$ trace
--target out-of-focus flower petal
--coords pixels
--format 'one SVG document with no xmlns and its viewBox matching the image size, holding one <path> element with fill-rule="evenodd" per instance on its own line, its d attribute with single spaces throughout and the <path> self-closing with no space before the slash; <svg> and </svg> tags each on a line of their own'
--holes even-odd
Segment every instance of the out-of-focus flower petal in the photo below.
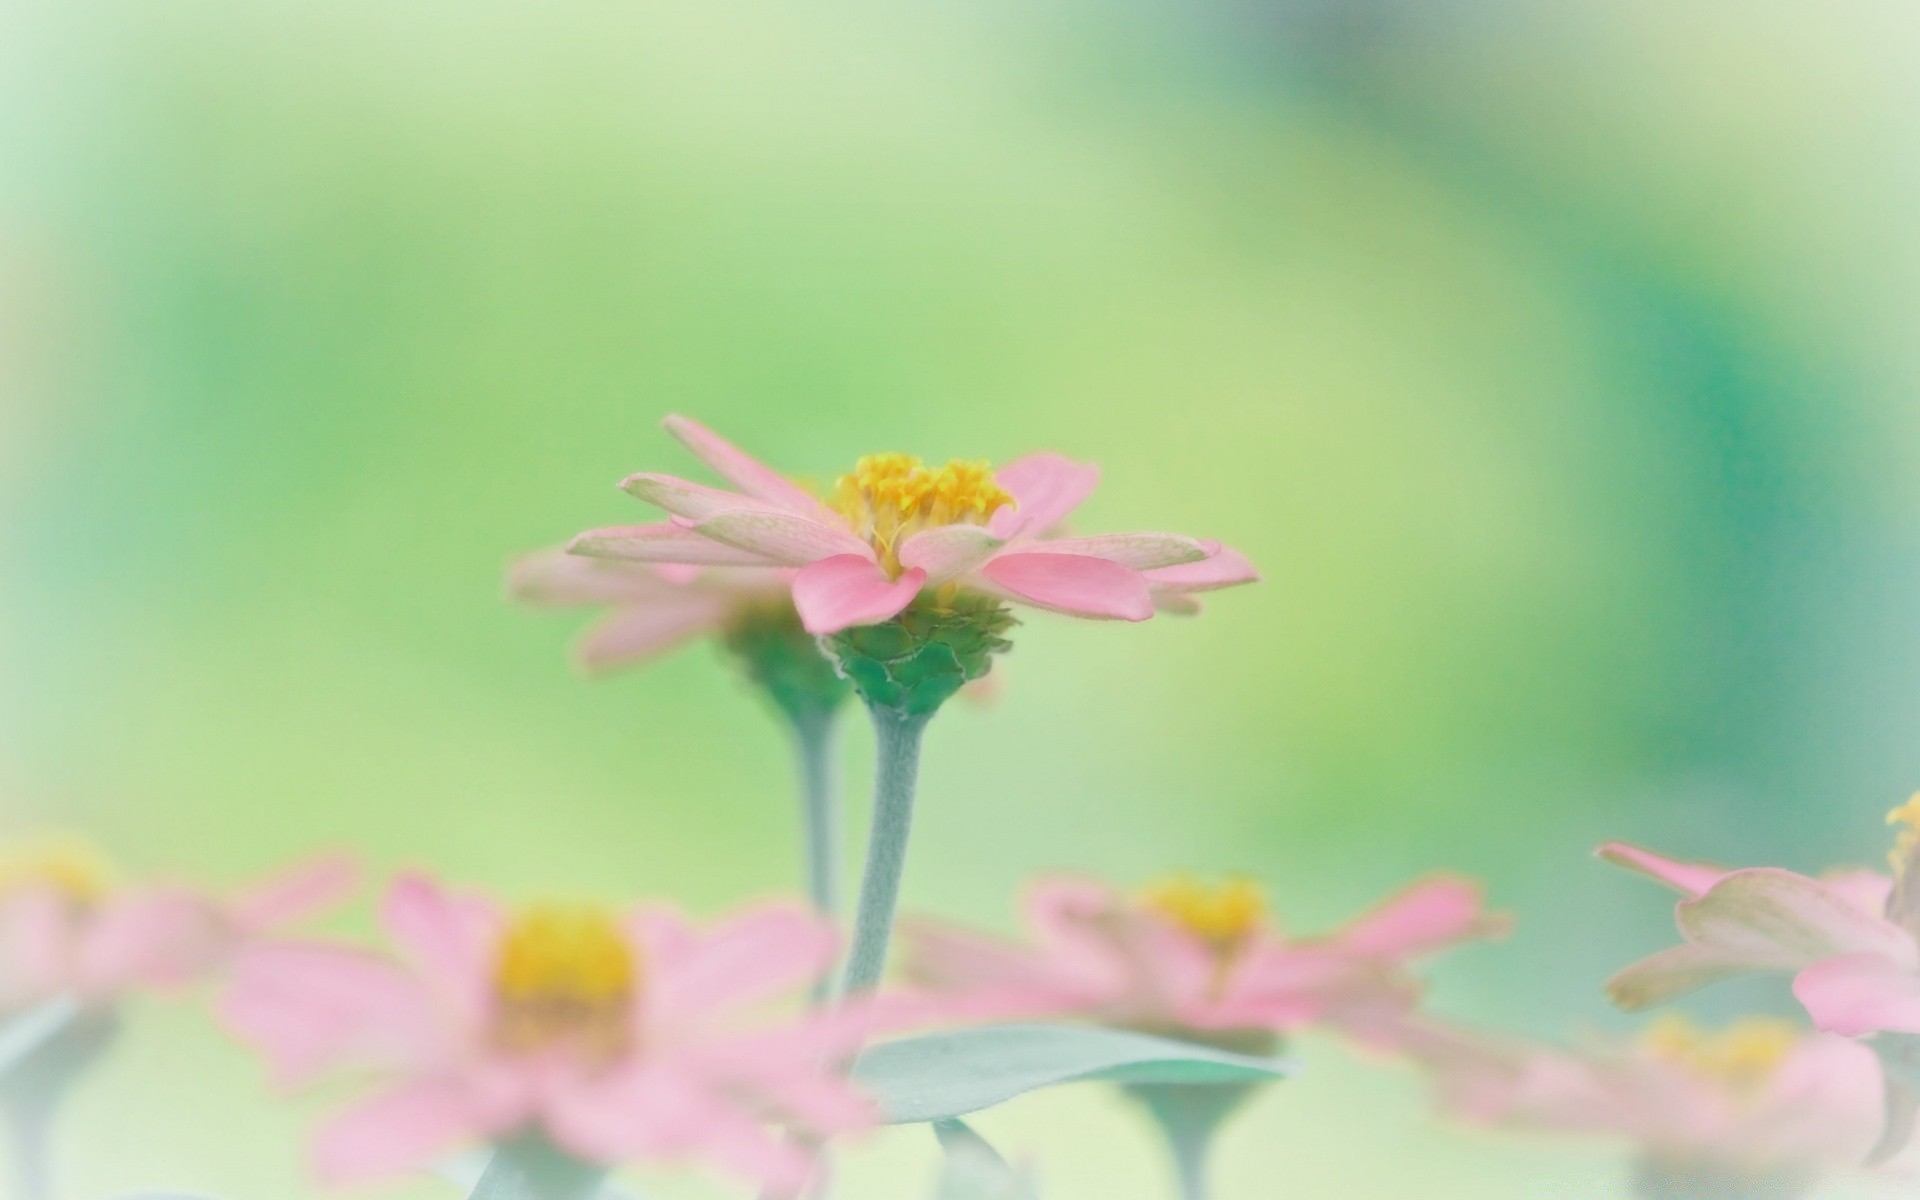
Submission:
<svg viewBox="0 0 1920 1200">
<path fill-rule="evenodd" d="M 1686 942 L 1651 955 L 1615 974 L 1606 984 L 1607 993 L 1616 1005 L 1629 1010 L 1648 1008 L 1710 984 L 1754 972 L 1757 968 L 1749 956 L 1717 947 Z"/>
<path fill-rule="evenodd" d="M 218 1006 L 224 1024 L 265 1058 L 278 1085 L 293 1088 L 326 1071 L 344 1067 L 409 1065 L 441 1059 L 457 1039 L 426 984 L 398 964 L 345 946 L 288 942 L 258 945 L 242 951 L 234 963 L 231 981 Z"/>
<path fill-rule="evenodd" d="M 80 988 L 87 993 L 105 993 L 136 984 L 177 987 L 214 966 L 234 943 L 237 931 L 206 898 L 183 889 L 153 888 L 112 896 L 86 923 L 78 938 L 76 969 Z"/>
<path fill-rule="evenodd" d="M 1213 590 L 1258 581 L 1260 574 L 1245 555 L 1231 547 L 1219 546 L 1215 553 L 1201 560 L 1149 569 L 1145 573 L 1150 584 L 1157 589 L 1186 593 Z"/>
<path fill-rule="evenodd" d="M 1143 621 L 1153 616 L 1154 607 L 1147 583 L 1140 573 L 1108 560 L 1081 555 L 1022 551 L 999 554 L 987 562 L 980 573 L 997 589 L 1036 607 L 1081 617 Z"/>
<path fill-rule="evenodd" d="M 1610 863 L 1645 875 L 1689 896 L 1701 895 L 1731 872 L 1724 868 L 1674 859 L 1622 842 L 1608 842 L 1597 849 L 1597 856 Z"/>
<path fill-rule="evenodd" d="M 238 894 L 228 906 L 229 917 L 245 932 L 256 932 L 320 914 L 341 902 L 360 884 L 361 872 L 358 860 L 350 854 L 338 853 L 319 857 L 255 883 Z"/>
<path fill-rule="evenodd" d="M 1920 1034 L 1920 975 L 1875 953 L 1856 953 L 1826 959 L 1807 966 L 1794 978 L 1793 991 L 1818 1028 L 1847 1037 L 1885 1030 Z"/>
<path fill-rule="evenodd" d="M 926 577 L 924 572 L 914 568 L 893 581 L 869 558 L 851 554 L 842 554 L 818 560 L 800 571 L 793 581 L 793 599 L 804 628 L 812 634 L 829 634 L 854 626 L 874 623 L 892 618 L 912 603 Z"/>
<path fill-rule="evenodd" d="M 1469 880 L 1453 877 L 1437 877 L 1415 883 L 1350 924 L 1329 941 L 1348 953 L 1394 959 L 1417 957 L 1463 940 L 1499 935 L 1507 930 L 1509 922 L 1484 910 L 1482 887 Z"/>
<path fill-rule="evenodd" d="M 451 893 L 424 873 L 410 872 L 395 878 L 381 906 L 381 922 L 389 938 L 462 1003 L 477 1007 L 490 965 L 493 948 L 505 920 L 498 907 L 479 895 Z"/>
<path fill-rule="evenodd" d="M 357 1103 L 325 1124 L 315 1142 L 315 1167 L 322 1180 L 333 1185 L 363 1183 L 415 1169 L 440 1158 L 487 1131 L 479 1129 L 461 1088 L 452 1080 L 424 1080 L 407 1083 Z"/>
<path fill-rule="evenodd" d="M 1077 507 L 1097 486 L 1100 472 L 1096 465 L 1079 463 L 1058 454 L 1043 452 L 1018 458 L 995 472 L 998 484 L 1014 497 L 1016 504 L 995 512 L 988 527 L 997 537 L 1038 536 L 1053 528 Z"/>
<path fill-rule="evenodd" d="M 18 1007 L 37 1000 L 51 999 L 68 985 L 67 948 L 73 940 L 75 923 L 71 907 L 56 889 L 50 886 L 23 886 L 0 898 L 0 1008 Z"/>
<path fill-rule="evenodd" d="M 784 992 L 790 992 L 821 977 L 834 960 L 837 938 L 831 927 L 803 908 L 766 904 L 692 933 L 691 942 L 677 946 L 651 979 L 648 990 L 653 1015 L 668 1022 L 701 1015 L 724 1016 L 727 1009 L 754 1003 Z M 652 947 L 644 947 L 641 961 L 652 961 Z"/>
<path fill-rule="evenodd" d="M 1751 868 L 1728 874 L 1702 895 L 1679 904 L 1675 919 L 1687 939 L 1743 955 L 1758 968 L 1796 969 L 1824 957 L 1857 952 L 1879 953 L 1911 969 L 1920 961 L 1920 951 L 1911 935 L 1892 922 L 1862 912 L 1819 881 L 1777 868 Z"/>
<path fill-rule="evenodd" d="M 698 522 L 694 527 L 699 534 L 759 555 L 773 564 L 800 567 L 838 555 L 874 561 L 874 551 L 867 543 L 842 527 L 782 511 L 763 509 L 726 511 Z"/>
<path fill-rule="evenodd" d="M 593 672 L 605 671 L 661 654 L 702 633 L 717 631 L 732 605 L 723 597 L 689 590 L 685 595 L 666 597 L 654 603 L 626 608 L 601 621 L 583 637 L 575 652 L 582 667 Z"/>
</svg>

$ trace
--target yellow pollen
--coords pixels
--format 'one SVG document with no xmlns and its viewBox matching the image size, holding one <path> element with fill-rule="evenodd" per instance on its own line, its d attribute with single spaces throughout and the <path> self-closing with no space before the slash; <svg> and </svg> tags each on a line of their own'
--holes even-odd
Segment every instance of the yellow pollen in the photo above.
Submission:
<svg viewBox="0 0 1920 1200">
<path fill-rule="evenodd" d="M 496 951 L 495 986 L 499 1003 L 499 1037 L 512 1050 L 535 1050 L 562 1042 L 591 1059 L 617 1055 L 626 1040 L 628 1006 L 639 980 L 640 964 L 633 949 L 614 921 L 600 909 L 542 904 L 520 914 L 502 935 Z"/>
<path fill-rule="evenodd" d="M 1172 875 L 1153 882 L 1141 891 L 1139 898 L 1144 908 L 1165 918 L 1222 951 L 1238 950 L 1267 922 L 1268 909 L 1263 891 L 1257 883 L 1243 877 L 1232 877 L 1211 885 L 1190 875 Z"/>
<path fill-rule="evenodd" d="M 1914 856 L 1916 849 L 1920 847 L 1920 792 L 1904 803 L 1889 811 L 1886 816 L 1887 825 L 1901 827 L 1896 837 L 1894 846 L 1889 855 L 1889 861 L 1896 875 L 1903 873 L 1906 865 Z"/>
<path fill-rule="evenodd" d="M 1012 496 L 997 484 L 990 463 L 957 459 L 937 468 L 930 468 L 917 457 L 892 452 L 865 456 L 857 462 L 854 471 L 837 479 L 831 505 L 852 524 L 856 532 L 873 545 L 891 576 L 901 573 L 896 547 L 908 537 L 926 528 L 958 523 L 985 524 L 1000 507 L 1014 503 Z"/>
<path fill-rule="evenodd" d="M 1683 1014 L 1666 1014 L 1651 1024 L 1642 1035 L 1641 1044 L 1656 1055 L 1736 1087 L 1753 1088 L 1763 1084 L 1801 1040 L 1801 1031 L 1790 1022 L 1773 1018 L 1743 1018 L 1717 1031 L 1705 1030 Z"/>
<path fill-rule="evenodd" d="M 111 872 L 104 858 L 93 847 L 76 839 L 51 839 L 0 850 L 0 893 L 28 887 L 51 885 L 75 904 L 92 905 L 102 900 L 111 887 Z"/>
</svg>

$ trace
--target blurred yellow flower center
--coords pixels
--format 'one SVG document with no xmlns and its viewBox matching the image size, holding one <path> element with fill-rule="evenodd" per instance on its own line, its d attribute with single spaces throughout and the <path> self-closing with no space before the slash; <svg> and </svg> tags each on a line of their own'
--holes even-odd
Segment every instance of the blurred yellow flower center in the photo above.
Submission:
<svg viewBox="0 0 1920 1200">
<path fill-rule="evenodd" d="M 495 988 L 499 1004 L 497 1032 L 502 1043 L 514 1050 L 536 1050 L 562 1044 L 591 1060 L 615 1057 L 628 1041 L 630 1002 L 642 974 L 636 953 L 614 920 L 600 909 L 542 904 L 519 915 L 502 935 L 496 951 Z"/>
<path fill-rule="evenodd" d="M 932 469 L 915 456 L 885 452 L 860 458 L 852 472 L 837 479 L 831 504 L 874 547 L 888 573 L 897 577 L 901 570 L 897 555 L 898 544 L 922 529 L 957 523 L 985 524 L 1000 507 L 1014 503 L 1012 496 L 996 483 L 991 465 L 983 461 L 954 460 Z"/>
<path fill-rule="evenodd" d="M 1801 1040 L 1801 1031 L 1791 1022 L 1770 1018 L 1743 1018 L 1716 1032 L 1704 1029 L 1682 1014 L 1668 1014 L 1651 1024 L 1642 1036 L 1642 1045 L 1657 1055 L 1694 1071 L 1741 1088 L 1751 1088 L 1764 1083 Z"/>
<path fill-rule="evenodd" d="M 1896 875 L 1902 874 L 1920 846 L 1920 792 L 1916 794 L 1905 803 L 1889 811 L 1886 817 L 1887 825 L 1899 827 L 1894 846 L 1889 855 L 1889 861 Z"/>
<path fill-rule="evenodd" d="M 90 846 L 76 840 L 51 840 L 0 851 L 0 893 L 28 888 L 51 886 L 74 903 L 89 906 L 99 902 L 110 889 L 111 873 L 104 858 Z"/>
<path fill-rule="evenodd" d="M 1144 908 L 1167 919 L 1219 950 L 1238 950 L 1267 922 L 1268 908 L 1263 890 L 1254 881 L 1236 876 L 1213 885 L 1188 875 L 1175 875 L 1155 881 L 1141 891 L 1139 899 Z"/>
</svg>

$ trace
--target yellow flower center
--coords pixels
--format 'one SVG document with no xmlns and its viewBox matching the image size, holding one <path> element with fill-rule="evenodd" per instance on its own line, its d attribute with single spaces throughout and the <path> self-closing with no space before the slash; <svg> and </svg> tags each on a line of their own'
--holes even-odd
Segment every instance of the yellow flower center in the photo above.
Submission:
<svg viewBox="0 0 1920 1200">
<path fill-rule="evenodd" d="M 1660 1057 L 1741 1089 L 1752 1089 L 1764 1083 L 1802 1039 L 1801 1031 L 1790 1022 L 1773 1018 L 1743 1018 L 1717 1031 L 1705 1030 L 1683 1014 L 1666 1014 L 1649 1026 L 1640 1039 L 1643 1046 Z"/>
<path fill-rule="evenodd" d="M 111 872 L 104 858 L 92 847 L 78 840 L 60 839 L 14 847 L 0 853 L 0 894 L 30 887 L 51 886 L 75 905 L 91 906 L 103 899 L 111 887 Z"/>
<path fill-rule="evenodd" d="M 924 529 L 956 523 L 986 524 L 996 510 L 1015 501 L 996 483 L 991 465 L 983 461 L 954 460 L 932 469 L 916 457 L 895 452 L 862 456 L 851 473 L 840 477 L 835 485 L 831 506 L 851 523 L 856 533 L 872 544 L 889 574 L 897 577 L 901 572 L 896 549 L 907 537 Z"/>
<path fill-rule="evenodd" d="M 1894 846 L 1889 853 L 1889 862 L 1896 875 L 1903 874 L 1908 863 L 1913 859 L 1916 849 L 1920 849 L 1920 792 L 1916 794 L 1905 803 L 1889 811 L 1886 816 L 1887 825 L 1899 827 Z"/>
<path fill-rule="evenodd" d="M 1221 952 L 1238 951 L 1267 923 L 1268 909 L 1264 893 L 1257 883 L 1242 877 L 1231 877 L 1213 885 L 1187 874 L 1164 877 L 1143 888 L 1138 898 L 1145 909 L 1165 918 Z"/>
<path fill-rule="evenodd" d="M 524 911 L 510 925 L 498 942 L 494 982 L 498 1002 L 497 1033 L 502 1045 L 520 1052 L 562 1046 L 597 1062 L 617 1056 L 628 1042 L 630 1003 L 639 981 L 641 963 L 614 920 L 598 908 L 543 905 Z"/>
</svg>

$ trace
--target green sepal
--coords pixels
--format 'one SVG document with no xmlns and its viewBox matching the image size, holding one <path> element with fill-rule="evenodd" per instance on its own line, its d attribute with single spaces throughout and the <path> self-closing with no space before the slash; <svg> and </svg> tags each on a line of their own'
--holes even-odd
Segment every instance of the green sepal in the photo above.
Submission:
<svg viewBox="0 0 1920 1200">
<path fill-rule="evenodd" d="M 996 600 L 961 593 L 949 605 L 920 600 L 893 619 L 879 624 L 853 627 L 819 639 L 822 648 L 870 707 L 888 709 L 912 715 L 930 715 L 968 682 L 984 677 L 991 668 L 993 656 L 1010 649 L 1011 643 L 1004 635 L 1017 623 L 1010 611 Z"/>
<path fill-rule="evenodd" d="M 816 723 L 836 711 L 852 691 L 849 683 L 822 652 L 818 639 L 805 631 L 790 604 L 758 609 L 736 619 L 724 632 L 723 641 L 753 683 L 796 725 Z"/>
</svg>

